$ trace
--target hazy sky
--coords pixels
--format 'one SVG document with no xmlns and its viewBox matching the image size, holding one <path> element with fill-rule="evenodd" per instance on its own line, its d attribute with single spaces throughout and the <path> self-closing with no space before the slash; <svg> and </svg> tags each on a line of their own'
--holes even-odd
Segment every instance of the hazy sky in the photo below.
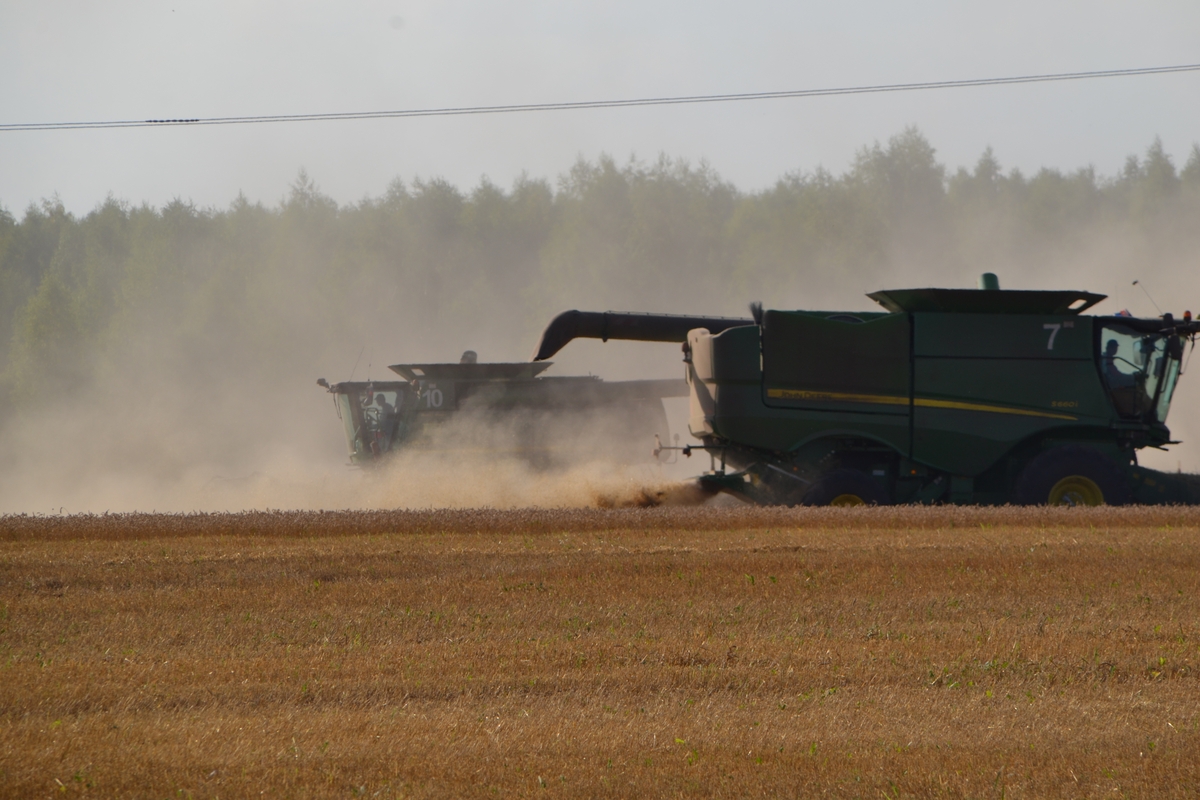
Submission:
<svg viewBox="0 0 1200 800">
<path fill-rule="evenodd" d="M 0 123 L 351 111 L 777 90 L 1200 63 L 1200 2 L 1170 2 L 932 2 L 579 2 L 516 0 L 504 3 L 355 0 L 336 2 L 31 2 L 0 4 Z M 160 205 L 175 197 L 224 208 L 238 193 L 271 204 L 282 197 L 302 166 L 339 203 L 381 194 L 393 178 L 442 177 L 468 189 L 485 176 L 505 187 L 523 172 L 553 179 L 580 157 L 654 158 L 660 153 L 707 162 L 743 189 L 762 188 L 787 171 L 823 166 L 840 173 L 860 147 L 916 124 L 950 166 L 971 165 L 989 144 L 1005 167 L 1071 169 L 1090 164 L 1109 175 L 1158 136 L 1180 166 L 1200 134 L 1200 73 L 1052 84 L 729 104 L 472 117 L 104 131 L 0 132 L 0 205 L 19 215 L 30 202 L 56 194 L 77 214 L 90 210 L 109 193 L 121 199 Z"/>
</svg>

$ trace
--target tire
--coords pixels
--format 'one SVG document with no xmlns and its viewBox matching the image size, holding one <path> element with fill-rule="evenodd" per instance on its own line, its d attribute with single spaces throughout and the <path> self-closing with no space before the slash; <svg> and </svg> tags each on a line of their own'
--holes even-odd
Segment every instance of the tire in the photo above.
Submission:
<svg viewBox="0 0 1200 800">
<path fill-rule="evenodd" d="M 831 471 L 821 476 L 817 481 L 804 495 L 801 504 L 807 506 L 846 506 L 869 505 L 890 505 L 890 499 L 882 486 L 864 473 L 854 469 L 840 468 Z"/>
<path fill-rule="evenodd" d="M 1031 460 L 1020 473 L 1014 485 L 1013 500 L 1017 505 L 1125 505 L 1132 502 L 1132 492 L 1127 475 L 1118 464 L 1094 448 L 1081 445 L 1061 445 L 1042 452 Z"/>
</svg>

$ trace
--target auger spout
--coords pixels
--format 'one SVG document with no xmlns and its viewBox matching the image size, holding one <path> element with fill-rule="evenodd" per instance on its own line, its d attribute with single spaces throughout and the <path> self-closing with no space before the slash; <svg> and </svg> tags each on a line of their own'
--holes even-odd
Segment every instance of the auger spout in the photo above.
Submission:
<svg viewBox="0 0 1200 800">
<path fill-rule="evenodd" d="M 704 328 L 715 334 L 730 328 L 753 325 L 754 320 L 746 318 L 712 317 L 630 312 L 588 312 L 573 310 L 563 312 L 554 318 L 544 331 L 530 361 L 540 361 L 552 357 L 573 339 L 582 338 L 667 342 L 685 343 L 689 329 Z"/>
</svg>

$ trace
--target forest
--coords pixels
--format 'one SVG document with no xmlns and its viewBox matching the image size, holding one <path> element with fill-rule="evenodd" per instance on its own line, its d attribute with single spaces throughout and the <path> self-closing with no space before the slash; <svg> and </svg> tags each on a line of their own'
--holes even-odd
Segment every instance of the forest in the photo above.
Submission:
<svg viewBox="0 0 1200 800">
<path fill-rule="evenodd" d="M 525 360 L 545 322 L 566 307 L 743 315 L 751 299 L 775 308 L 867 302 L 860 295 L 873 289 L 933 283 L 971 286 L 980 271 L 998 271 L 1008 288 L 1095 288 L 1154 277 L 1166 300 L 1200 261 L 1200 146 L 1179 166 L 1156 140 L 1114 175 L 1046 168 L 1029 175 L 1005 167 L 989 147 L 971 167 L 947 168 L 922 132 L 910 128 L 881 143 L 864 146 L 841 175 L 825 170 L 787 173 L 762 191 L 740 191 L 709 165 L 672 160 L 582 159 L 555 180 L 523 177 L 506 189 L 484 179 L 468 192 L 436 178 L 392 182 L 383 195 L 339 206 L 303 170 L 277 206 L 236 197 L 227 208 L 199 208 L 180 198 L 159 209 L 112 197 L 80 217 L 51 197 L 16 214 L 0 209 L 0 423 L 59 401 L 73 405 L 104 395 L 162 399 L 168 382 L 181 398 L 229 388 L 231 379 L 255 392 L 288 392 L 299 376 L 307 384 L 331 363 L 348 372 L 356 357 L 378 364 L 455 359 L 470 346 L 485 360 Z"/>
</svg>

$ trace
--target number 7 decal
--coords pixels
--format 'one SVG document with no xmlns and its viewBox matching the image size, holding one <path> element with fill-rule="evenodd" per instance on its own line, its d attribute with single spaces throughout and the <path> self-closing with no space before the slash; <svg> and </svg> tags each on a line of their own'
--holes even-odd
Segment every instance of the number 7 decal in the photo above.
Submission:
<svg viewBox="0 0 1200 800">
<path fill-rule="evenodd" d="M 1047 347 L 1048 350 L 1053 350 L 1055 339 L 1057 334 L 1063 326 L 1061 323 L 1048 323 L 1043 325 L 1043 329 L 1051 331 L 1048 342 Z"/>
</svg>

